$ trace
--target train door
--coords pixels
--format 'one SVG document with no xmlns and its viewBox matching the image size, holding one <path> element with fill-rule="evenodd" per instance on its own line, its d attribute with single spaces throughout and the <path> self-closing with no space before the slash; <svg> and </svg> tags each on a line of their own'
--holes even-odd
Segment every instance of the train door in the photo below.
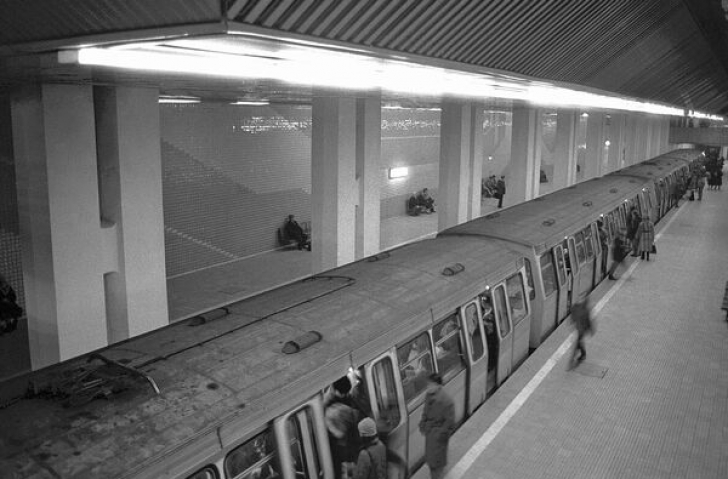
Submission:
<svg viewBox="0 0 728 479">
<path fill-rule="evenodd" d="M 555 247 L 553 249 L 545 251 L 539 259 L 541 278 L 543 286 L 542 329 L 542 339 L 547 334 L 554 330 L 558 323 L 559 303 L 559 291 L 554 254 Z"/>
<path fill-rule="evenodd" d="M 489 366 L 486 351 L 485 335 L 480 307 L 480 302 L 476 299 L 460 308 L 460 314 L 462 319 L 466 342 L 468 370 L 468 382 L 467 413 L 472 414 L 477 407 L 485 401 L 487 389 L 487 379 Z"/>
<path fill-rule="evenodd" d="M 586 264 L 584 269 L 586 270 L 584 274 L 589 284 L 588 291 L 589 292 L 595 288 L 601 278 L 600 273 L 601 275 L 599 248 L 599 240 L 598 235 L 593 234 L 596 230 L 596 226 L 593 222 L 583 230 L 584 241 L 587 258 Z"/>
<path fill-rule="evenodd" d="M 465 417 L 468 390 L 467 385 L 466 351 L 463 342 L 464 337 L 459 319 L 459 312 L 456 311 L 434 325 L 432 331 L 434 345 L 436 368 L 443 380 L 443 386 L 445 390 L 454 401 L 456 425 L 460 423 Z"/>
<path fill-rule="evenodd" d="M 572 238 L 574 242 L 576 255 L 572 260 L 573 264 L 578 264 L 579 270 L 578 276 L 579 276 L 578 288 L 573 289 L 576 298 L 581 298 L 590 292 L 593 273 L 592 268 L 589 263 L 584 238 L 584 232 L 581 231 L 574 234 Z M 575 300 L 573 296 L 571 301 Z"/>
<path fill-rule="evenodd" d="M 506 281 L 506 287 L 508 310 L 513 330 L 513 366 L 514 368 L 521 364 L 528 356 L 529 349 L 531 320 L 530 307 L 524 288 L 523 269 L 509 277 Z"/>
<path fill-rule="evenodd" d="M 308 479 L 333 478 L 334 474 L 328 443 L 323 409 L 320 399 L 316 397 L 275 420 L 274 427 L 284 479 Z"/>
<path fill-rule="evenodd" d="M 497 334 L 498 348 L 497 372 L 496 379 L 497 385 L 502 384 L 512 371 L 513 367 L 513 329 L 509 314 L 504 283 L 494 287 L 493 296 L 494 321 Z"/>
<path fill-rule="evenodd" d="M 371 400 L 372 413 L 377 422 L 379 433 L 386 435 L 386 440 L 388 463 L 388 479 L 404 479 L 407 475 L 408 429 L 406 417 L 403 413 L 405 406 L 402 386 L 395 378 L 395 367 L 394 354 L 390 351 L 368 364 L 365 368 L 365 378 Z"/>
<path fill-rule="evenodd" d="M 556 312 L 557 323 L 559 323 L 565 319 L 569 313 L 570 301 L 569 278 L 567 270 L 567 265 L 564 256 L 564 251 L 562 245 L 558 245 L 552 248 L 552 251 L 557 279 L 557 291 L 558 295 L 557 304 L 558 304 Z"/>
<path fill-rule="evenodd" d="M 487 395 L 495 390 L 498 384 L 497 379 L 497 372 L 499 361 L 499 337 L 497 328 L 495 322 L 495 316 L 490 291 L 487 291 L 479 296 L 481 306 L 482 318 L 482 325 L 486 336 L 487 354 L 488 369 L 486 387 Z"/>
<path fill-rule="evenodd" d="M 564 250 L 567 265 L 570 278 L 569 297 L 568 309 L 569 311 L 574 300 L 574 296 L 578 296 L 580 289 L 580 262 L 577 254 L 577 250 L 575 236 L 568 237 L 568 250 Z"/>
<path fill-rule="evenodd" d="M 409 471 L 413 471 L 423 464 L 425 448 L 424 436 L 420 433 L 418 428 L 424 406 L 425 395 L 428 383 L 428 377 L 435 372 L 434 357 L 432 350 L 432 344 L 429 331 L 425 331 L 397 348 L 397 356 L 403 396 L 407 418 L 407 465 Z"/>
</svg>

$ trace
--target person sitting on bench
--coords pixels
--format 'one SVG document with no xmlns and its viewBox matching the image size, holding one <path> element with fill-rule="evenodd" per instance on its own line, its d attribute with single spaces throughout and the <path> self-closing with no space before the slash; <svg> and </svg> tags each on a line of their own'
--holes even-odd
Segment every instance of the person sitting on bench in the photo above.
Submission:
<svg viewBox="0 0 728 479">
<path fill-rule="evenodd" d="M 423 212 L 428 213 L 434 213 L 435 211 L 434 206 L 435 202 L 433 198 L 430 196 L 427 188 L 423 188 L 417 197 L 417 201 L 419 205 L 423 208 Z"/>
<path fill-rule="evenodd" d="M 305 247 L 309 252 L 311 249 L 311 245 L 307 234 L 303 230 L 303 229 L 294 218 L 294 215 L 289 215 L 286 223 L 284 227 L 284 231 L 287 238 L 296 241 L 298 250 L 303 250 Z"/>
<path fill-rule="evenodd" d="M 411 216 L 419 216 L 423 211 L 423 207 L 419 205 L 415 193 L 412 193 L 410 197 L 407 202 L 407 214 Z"/>
</svg>

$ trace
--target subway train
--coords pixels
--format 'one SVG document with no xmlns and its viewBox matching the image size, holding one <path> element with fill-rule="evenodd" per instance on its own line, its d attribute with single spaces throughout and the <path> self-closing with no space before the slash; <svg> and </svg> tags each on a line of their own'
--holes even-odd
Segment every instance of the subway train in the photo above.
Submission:
<svg viewBox="0 0 728 479">
<path fill-rule="evenodd" d="M 224 312 L 192 318 L 13 380 L 18 394 L 4 393 L 0 406 L 0 478 L 298 479 L 340 477 L 341 464 L 332 457 L 328 409 L 334 383 L 346 378 L 351 388 L 349 397 L 361 416 L 373 416 L 388 450 L 389 478 L 409 478 L 424 462 L 424 438 L 418 430 L 428 375 L 437 371 L 454 403 L 457 424 L 465 422 L 568 315 L 572 301 L 589 294 L 604 277 L 602 258 L 610 254 L 600 246 L 596 222 L 601 219 L 610 239 L 624 223 L 632 204 L 658 222 L 673 206 L 669 194 L 672 184 L 687 178 L 691 164 L 700 158 L 700 150 L 678 150 L 444 230 L 434 238 L 404 245 L 227 306 Z"/>
</svg>

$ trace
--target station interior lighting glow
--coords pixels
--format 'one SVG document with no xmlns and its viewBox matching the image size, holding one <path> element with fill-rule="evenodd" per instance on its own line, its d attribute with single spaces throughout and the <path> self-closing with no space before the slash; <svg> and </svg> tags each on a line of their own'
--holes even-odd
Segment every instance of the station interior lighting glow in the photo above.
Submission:
<svg viewBox="0 0 728 479">
<path fill-rule="evenodd" d="M 389 178 L 391 179 L 395 179 L 404 178 L 408 176 L 408 168 L 406 167 L 394 167 L 389 169 Z"/>
<path fill-rule="evenodd" d="M 664 115 L 717 119 L 721 117 L 645 101 L 573 89 L 542 81 L 523 78 L 483 69 L 472 71 L 459 70 L 370 54 L 354 49 L 324 47 L 301 43 L 293 44 L 252 39 L 239 35 L 228 35 L 219 37 L 134 43 L 105 47 L 91 47 L 59 52 L 58 62 L 140 71 L 159 72 L 246 79 L 265 79 L 316 87 L 329 87 L 353 90 L 380 90 L 393 93 L 440 98 L 444 96 L 478 99 L 496 98 L 525 101 L 531 104 L 630 111 Z"/>
<path fill-rule="evenodd" d="M 200 97 L 184 96 L 160 95 L 158 102 L 161 104 L 191 104 L 200 103 Z"/>
</svg>

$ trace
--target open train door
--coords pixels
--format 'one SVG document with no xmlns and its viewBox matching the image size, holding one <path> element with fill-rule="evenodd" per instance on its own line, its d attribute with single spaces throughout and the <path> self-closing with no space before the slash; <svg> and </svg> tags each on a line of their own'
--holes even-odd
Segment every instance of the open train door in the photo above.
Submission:
<svg viewBox="0 0 728 479">
<path fill-rule="evenodd" d="M 472 414 L 478 406 L 484 402 L 486 397 L 486 386 L 488 371 L 488 356 L 485 349 L 485 333 L 483 326 L 479 300 L 475 299 L 459 309 L 466 338 L 468 378 L 467 414 Z"/>
<path fill-rule="evenodd" d="M 563 249 L 561 245 L 558 245 L 552 248 L 552 252 L 555 265 L 558 283 L 557 284 L 558 298 L 557 302 L 558 306 L 556 312 L 557 323 L 561 323 L 569 314 L 569 279 Z"/>
<path fill-rule="evenodd" d="M 396 378 L 394 355 L 393 351 L 389 351 L 365 366 L 365 376 L 373 414 L 376 421 L 380 437 L 384 437 L 384 442 L 387 448 L 388 470 L 388 479 L 404 479 L 409 476 L 407 457 L 408 440 L 407 417 L 404 413 L 405 410 L 401 383 Z"/>
<path fill-rule="evenodd" d="M 493 299 L 492 303 L 494 307 L 495 323 L 497 333 L 498 349 L 498 360 L 496 381 L 498 385 L 502 384 L 512 371 L 513 367 L 513 329 L 509 314 L 504 284 L 500 284 L 493 289 Z"/>
</svg>

